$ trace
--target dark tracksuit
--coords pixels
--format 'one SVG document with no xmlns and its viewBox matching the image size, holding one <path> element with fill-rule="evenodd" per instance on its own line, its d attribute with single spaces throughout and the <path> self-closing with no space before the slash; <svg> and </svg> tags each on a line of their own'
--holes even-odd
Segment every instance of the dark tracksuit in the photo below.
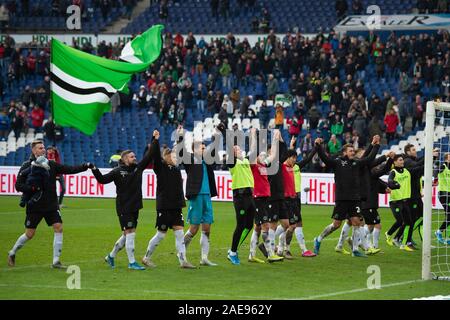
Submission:
<svg viewBox="0 0 450 320">
<path fill-rule="evenodd" d="M 138 163 L 127 166 L 122 164 L 112 170 L 108 173 L 104 175 L 97 169 L 93 170 L 93 174 L 99 183 L 106 184 L 113 182 L 116 186 L 116 210 L 121 226 L 121 230 L 136 229 L 138 221 L 139 210 L 143 208 L 142 193 L 142 176 L 143 172 L 152 160 L 151 150 L 148 150 L 145 154 L 142 160 Z"/>
<path fill-rule="evenodd" d="M 68 166 L 57 163 L 53 161 L 49 161 L 50 170 L 48 172 L 49 174 L 47 186 L 43 191 L 42 195 L 38 201 L 32 204 L 28 204 L 26 208 L 26 216 L 25 227 L 31 229 L 36 229 L 43 217 L 49 226 L 53 225 L 55 223 L 63 223 L 59 211 L 59 207 L 56 189 L 56 179 L 58 174 L 76 174 L 87 170 L 87 165 L 73 166 Z M 17 191 L 22 192 L 32 192 L 32 188 L 26 182 L 27 176 L 23 173 L 31 166 L 31 162 L 36 160 L 33 154 L 29 160 L 23 163 L 19 171 L 15 186 Z"/>
<path fill-rule="evenodd" d="M 21 207 L 25 207 L 28 202 L 37 202 L 42 195 L 43 191 L 47 186 L 49 178 L 49 174 L 48 170 L 43 167 L 36 165 L 32 165 L 22 173 L 27 176 L 26 184 L 32 188 L 33 192 L 24 192 L 21 198 L 20 205 Z"/>
<path fill-rule="evenodd" d="M 419 174 L 418 174 L 411 178 L 411 198 L 410 203 L 411 209 L 411 213 L 414 220 L 414 230 L 418 227 L 423 224 L 423 204 L 421 192 L 421 178 L 424 173 L 423 171 Z M 424 166 L 424 158 L 418 158 L 410 156 L 404 155 L 404 167 L 410 171 L 417 167 Z"/>
<path fill-rule="evenodd" d="M 186 206 L 184 195 L 182 174 L 179 167 L 170 165 L 163 161 L 161 157 L 159 141 L 154 139 L 151 146 L 154 162 L 154 171 L 157 177 L 156 204 L 157 215 L 156 226 L 159 231 L 166 231 L 174 226 L 184 226 L 182 211 L 182 208 Z"/>
<path fill-rule="evenodd" d="M 361 202 L 361 206 L 362 214 L 367 225 L 375 225 L 380 223 L 380 217 L 377 210 L 379 207 L 379 193 L 386 193 L 387 184 L 379 178 L 388 173 L 392 165 L 393 161 L 391 158 L 388 158 L 386 162 L 383 164 L 372 167 L 370 171 L 370 179 L 367 185 L 367 196 L 365 200 Z M 385 160 L 386 156 L 382 156 L 376 159 L 377 161 Z"/>
<path fill-rule="evenodd" d="M 443 233 L 447 228 L 450 223 L 450 205 L 449 201 L 450 197 L 450 193 L 445 191 L 439 191 L 439 200 L 443 207 L 446 215 L 446 217 L 439 228 Z M 445 168 L 444 164 L 439 165 L 439 161 L 437 164 L 438 166 L 436 171 L 435 169 L 434 177 L 437 177 L 439 173 L 442 173 Z M 450 168 L 450 163 L 445 162 L 446 168 Z"/>
<path fill-rule="evenodd" d="M 335 178 L 336 193 L 335 197 L 336 203 L 332 217 L 332 219 L 339 220 L 341 221 L 356 216 L 360 215 L 361 187 L 360 181 L 361 169 L 362 167 L 366 166 L 374 160 L 380 146 L 378 145 L 373 146 L 368 156 L 360 159 L 353 159 L 351 160 L 347 157 L 341 157 L 333 159 L 326 155 L 322 147 L 319 144 L 318 149 L 318 154 L 321 159 L 326 165 L 328 167 L 333 169 L 335 175 L 334 180 Z"/>
</svg>

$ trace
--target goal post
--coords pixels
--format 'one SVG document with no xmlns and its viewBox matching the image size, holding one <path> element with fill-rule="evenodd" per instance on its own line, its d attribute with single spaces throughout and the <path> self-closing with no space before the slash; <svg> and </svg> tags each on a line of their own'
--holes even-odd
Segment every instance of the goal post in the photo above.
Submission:
<svg viewBox="0 0 450 320">
<path fill-rule="evenodd" d="M 443 158 L 443 153 L 450 152 L 448 138 L 450 131 L 450 127 L 445 127 L 450 124 L 450 117 L 445 115 L 450 113 L 450 103 L 428 101 L 426 105 L 426 112 L 424 154 L 425 159 L 424 168 L 424 190 L 423 236 L 422 265 L 422 280 L 439 279 L 450 280 L 450 245 L 446 237 L 443 242 L 439 242 L 433 231 L 437 230 L 441 224 L 447 217 L 445 210 L 439 209 L 433 212 L 433 194 L 434 168 L 433 150 L 436 142 L 440 142 L 440 151 L 438 165 L 439 167 Z M 445 138 L 445 147 L 440 141 Z M 441 122 L 437 127 L 436 124 L 438 118 Z M 436 205 L 440 201 L 436 198 Z"/>
</svg>

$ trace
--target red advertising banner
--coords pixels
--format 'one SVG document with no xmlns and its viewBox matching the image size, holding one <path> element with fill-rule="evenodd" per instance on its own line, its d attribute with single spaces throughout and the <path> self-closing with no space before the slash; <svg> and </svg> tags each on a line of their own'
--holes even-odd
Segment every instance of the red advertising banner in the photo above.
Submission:
<svg viewBox="0 0 450 320">
<path fill-rule="evenodd" d="M 333 174 L 302 173 L 302 203 L 307 204 L 330 205 L 334 204 L 335 187 Z M 66 189 L 66 196 L 77 197 L 114 198 L 116 194 L 114 183 L 103 185 L 97 182 L 90 170 L 76 175 L 65 175 Z M 14 186 L 17 178 L 19 167 L 0 167 L 0 195 L 19 195 Z M 215 173 L 218 196 L 213 198 L 214 201 L 232 201 L 231 178 L 229 171 L 216 171 Z M 152 170 L 146 170 L 143 175 L 142 184 L 143 195 L 144 199 L 155 199 L 157 179 Z M 389 207 L 389 195 L 380 194 L 379 199 L 379 203 L 380 207 Z M 433 187 L 433 208 L 442 208 L 437 198 L 437 192 L 436 187 Z M 186 175 L 184 170 L 182 174 L 185 189 Z M 100 169 L 105 174 L 112 169 Z M 305 192 L 305 187 L 308 192 Z"/>
</svg>

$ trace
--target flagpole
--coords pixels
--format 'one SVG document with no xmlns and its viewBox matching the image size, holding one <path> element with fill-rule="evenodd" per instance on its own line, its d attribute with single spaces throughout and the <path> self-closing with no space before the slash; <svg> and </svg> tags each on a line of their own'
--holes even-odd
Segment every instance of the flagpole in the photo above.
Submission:
<svg viewBox="0 0 450 320">
<path fill-rule="evenodd" d="M 50 89 L 50 110 L 52 118 L 52 121 L 54 125 L 53 128 L 53 144 L 56 148 L 56 137 L 55 135 L 56 131 L 55 129 L 56 125 L 54 117 L 54 109 L 52 95 L 53 90 L 52 79 L 51 67 L 53 62 L 53 55 L 52 44 L 54 40 L 52 37 L 50 44 Z"/>
</svg>

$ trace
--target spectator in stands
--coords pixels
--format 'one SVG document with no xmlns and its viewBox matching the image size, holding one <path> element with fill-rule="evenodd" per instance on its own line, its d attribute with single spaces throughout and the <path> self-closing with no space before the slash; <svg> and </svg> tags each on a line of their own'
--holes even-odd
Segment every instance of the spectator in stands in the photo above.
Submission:
<svg viewBox="0 0 450 320">
<path fill-rule="evenodd" d="M 353 0 L 352 3 L 352 11 L 354 15 L 361 15 L 363 10 L 363 6 L 361 0 Z"/>
<path fill-rule="evenodd" d="M 270 117 L 271 111 L 267 104 L 265 100 L 263 100 L 259 111 L 260 128 L 263 129 L 268 129 L 268 126 L 270 121 Z"/>
<path fill-rule="evenodd" d="M 348 8 L 347 0 L 336 0 L 335 5 L 336 14 L 337 18 L 337 21 L 339 21 L 344 18 L 347 12 Z"/>
<path fill-rule="evenodd" d="M 283 129 L 284 125 L 284 112 L 283 108 L 281 104 L 277 103 L 275 107 L 275 128 L 281 130 Z"/>
<path fill-rule="evenodd" d="M 212 17 L 215 17 L 216 19 L 217 22 L 219 17 L 218 13 L 219 5 L 219 0 L 211 0 L 210 3 Z"/>
<path fill-rule="evenodd" d="M 35 132 L 41 132 L 44 119 L 44 113 L 43 109 L 38 106 L 39 105 L 34 105 L 34 106 L 31 112 L 32 126 L 35 130 Z"/>
<path fill-rule="evenodd" d="M 321 117 L 321 114 L 318 109 L 316 105 L 314 105 L 309 109 L 308 114 L 308 115 L 310 127 L 311 130 L 316 130 L 318 126 L 319 121 Z"/>
<path fill-rule="evenodd" d="M 440 13 L 448 13 L 449 11 L 449 7 L 448 0 L 438 0 L 437 7 L 437 12 Z"/>
<path fill-rule="evenodd" d="M 226 126 L 224 127 L 228 127 L 228 117 L 227 110 L 228 104 L 224 103 L 221 108 L 218 115 L 219 120 Z"/>
<path fill-rule="evenodd" d="M 389 144 L 391 140 L 395 139 L 395 135 L 397 131 L 397 127 L 400 123 L 399 118 L 394 109 L 391 109 L 389 113 L 385 116 L 384 121 L 384 123 L 386 127 L 386 135 L 387 143 Z"/>
<path fill-rule="evenodd" d="M 446 102 L 450 102 L 450 76 L 447 74 L 442 82 L 441 81 L 440 88 L 440 94 L 442 98 L 442 100 Z"/>
<path fill-rule="evenodd" d="M 276 95 L 279 91 L 279 88 L 278 81 L 274 76 L 273 74 L 269 74 L 267 84 L 266 83 L 267 89 L 267 93 L 268 99 L 273 100 L 274 100 Z"/>
<path fill-rule="evenodd" d="M 10 110 L 9 114 L 11 125 L 11 127 L 14 132 L 16 139 L 20 137 L 20 133 L 24 131 L 25 127 L 25 113 L 21 107 L 20 105 L 11 109 Z"/>
<path fill-rule="evenodd" d="M 223 17 L 226 22 L 229 16 L 230 7 L 229 0 L 219 0 L 220 12 Z"/>
<path fill-rule="evenodd" d="M 169 15 L 168 6 L 168 1 L 166 0 L 162 0 L 160 1 L 159 10 L 159 18 L 162 20 L 167 21 Z"/>
<path fill-rule="evenodd" d="M 224 105 L 226 105 L 226 109 L 227 115 L 228 118 L 232 118 L 234 112 L 234 108 L 233 104 L 228 95 L 224 95 L 223 102 Z"/>
<path fill-rule="evenodd" d="M 419 129 L 423 127 L 422 118 L 423 120 L 423 114 L 425 110 L 423 104 L 421 94 L 420 96 L 419 94 L 415 96 L 415 100 L 413 104 L 413 109 L 412 130 L 414 130 L 418 125 Z"/>
<path fill-rule="evenodd" d="M 228 59 L 224 59 L 224 60 L 220 68 L 219 72 L 222 78 L 222 90 L 225 92 L 229 92 L 231 89 L 231 75 L 230 77 L 232 70 L 230 64 L 228 63 Z"/>
<path fill-rule="evenodd" d="M 5 4 L 1 4 L 0 7 L 0 30 L 1 32 L 5 32 L 6 27 L 8 26 L 9 20 L 9 11 Z"/>
<path fill-rule="evenodd" d="M 333 134 L 330 139 L 327 145 L 329 154 L 332 156 L 338 156 L 341 150 L 342 146 L 341 142 L 337 139 L 336 135 Z"/>
<path fill-rule="evenodd" d="M 203 87 L 202 83 L 199 83 L 197 87 L 197 89 L 194 94 L 194 98 L 196 99 L 197 103 L 197 110 L 201 112 L 203 114 L 205 109 L 206 91 Z"/>
<path fill-rule="evenodd" d="M 6 140 L 11 129 L 10 122 L 10 120 L 6 111 L 6 109 L 4 109 L 0 111 L 0 139 L 1 141 L 5 141 Z"/>
<path fill-rule="evenodd" d="M 143 108 L 147 109 L 147 103 L 149 99 L 147 91 L 144 85 L 141 85 L 138 93 L 133 97 L 133 101 L 135 101 L 135 103 L 139 108 Z"/>
<path fill-rule="evenodd" d="M 340 115 L 336 113 L 334 122 L 331 126 L 331 134 L 336 136 L 337 138 L 342 139 L 342 137 L 344 130 L 344 123 L 342 120 Z"/>
<path fill-rule="evenodd" d="M 298 118 L 294 115 L 293 117 L 287 119 L 288 130 L 290 137 L 291 140 L 293 136 L 295 139 L 297 139 L 301 131 L 301 125 Z"/>
<path fill-rule="evenodd" d="M 310 132 L 307 132 L 307 133 L 303 139 L 301 140 L 300 145 L 299 147 L 303 157 L 306 157 L 314 147 L 314 142 L 313 140 Z"/>
</svg>

